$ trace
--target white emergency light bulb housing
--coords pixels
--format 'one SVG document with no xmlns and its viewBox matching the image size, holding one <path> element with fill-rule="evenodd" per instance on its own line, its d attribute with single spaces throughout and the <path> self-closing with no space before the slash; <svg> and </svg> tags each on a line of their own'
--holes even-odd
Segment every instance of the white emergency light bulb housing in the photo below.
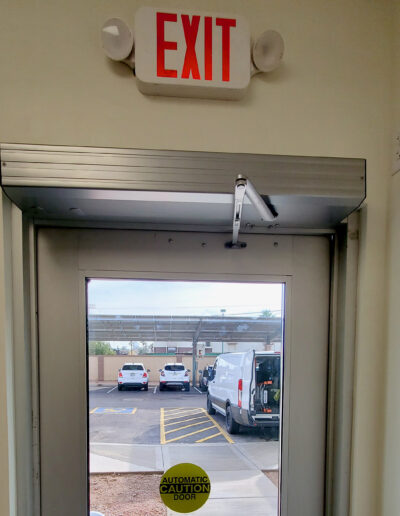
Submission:
<svg viewBox="0 0 400 516">
<path fill-rule="evenodd" d="M 252 60 L 254 67 L 252 71 L 252 75 L 259 72 L 271 72 L 279 66 L 283 58 L 284 52 L 284 41 L 280 33 L 274 30 L 267 30 L 257 39 L 252 48 Z"/>
<path fill-rule="evenodd" d="M 106 54 L 111 60 L 122 61 L 127 64 L 132 68 L 134 68 L 134 40 L 132 32 L 126 23 L 122 20 L 118 18 L 113 18 L 106 21 L 102 27 L 101 32 L 101 36 L 102 46 Z"/>
</svg>

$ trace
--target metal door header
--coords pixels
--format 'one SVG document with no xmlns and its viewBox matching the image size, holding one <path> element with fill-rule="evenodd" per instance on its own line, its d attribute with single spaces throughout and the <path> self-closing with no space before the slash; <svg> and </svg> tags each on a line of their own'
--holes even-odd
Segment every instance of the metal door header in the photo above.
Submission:
<svg viewBox="0 0 400 516">
<path fill-rule="evenodd" d="M 270 227 L 261 224 L 251 205 L 244 209 L 243 226 L 251 226 L 260 232 L 293 228 L 314 229 L 333 228 L 359 206 L 365 198 L 366 192 L 365 160 L 352 158 L 332 158 L 247 154 L 100 148 L 8 144 L 0 144 L 1 184 L 8 195 L 22 210 L 39 219 L 54 220 L 77 220 L 149 224 L 161 229 L 165 225 L 201 227 L 218 225 L 221 230 L 230 231 L 233 206 L 233 191 L 236 177 L 242 173 L 251 180 L 261 195 L 267 197 L 280 215 Z M 168 192 L 176 194 L 170 199 L 164 194 Z M 135 210 L 131 208 L 135 200 Z"/>
</svg>

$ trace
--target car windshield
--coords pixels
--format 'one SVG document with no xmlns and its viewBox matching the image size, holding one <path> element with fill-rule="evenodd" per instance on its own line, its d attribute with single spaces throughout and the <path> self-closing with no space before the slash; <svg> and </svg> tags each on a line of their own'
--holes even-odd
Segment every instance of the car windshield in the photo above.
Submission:
<svg viewBox="0 0 400 516">
<path fill-rule="evenodd" d="M 183 371 L 185 369 L 183 365 L 166 365 L 165 368 L 166 371 Z"/>
<path fill-rule="evenodd" d="M 142 365 L 132 364 L 126 364 L 128 365 L 124 365 L 122 369 L 125 370 L 143 370 L 143 366 Z"/>
</svg>

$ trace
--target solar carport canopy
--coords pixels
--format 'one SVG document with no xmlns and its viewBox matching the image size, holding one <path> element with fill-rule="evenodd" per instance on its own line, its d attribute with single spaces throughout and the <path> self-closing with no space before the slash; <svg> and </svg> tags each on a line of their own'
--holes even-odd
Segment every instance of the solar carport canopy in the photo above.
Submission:
<svg viewBox="0 0 400 516">
<path fill-rule="evenodd" d="M 196 342 L 270 342 L 281 337 L 282 331 L 282 318 L 223 317 L 219 316 L 202 317 L 196 316 L 154 316 L 132 315 L 89 315 L 88 321 L 89 341 L 123 341 L 180 342 L 184 341 Z"/>
</svg>

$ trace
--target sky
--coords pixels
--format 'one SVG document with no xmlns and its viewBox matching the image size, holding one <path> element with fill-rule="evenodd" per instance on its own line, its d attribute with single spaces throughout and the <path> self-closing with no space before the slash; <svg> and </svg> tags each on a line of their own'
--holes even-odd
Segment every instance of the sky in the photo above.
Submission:
<svg viewBox="0 0 400 516">
<path fill-rule="evenodd" d="M 282 284 L 204 282 L 136 280 L 102 280 L 94 279 L 89 282 L 88 291 L 89 314 L 132 315 L 187 315 L 204 316 L 221 315 L 221 309 L 226 309 L 225 316 L 243 315 L 258 316 L 262 310 L 271 310 L 276 316 L 281 316 L 282 292 Z"/>
</svg>

